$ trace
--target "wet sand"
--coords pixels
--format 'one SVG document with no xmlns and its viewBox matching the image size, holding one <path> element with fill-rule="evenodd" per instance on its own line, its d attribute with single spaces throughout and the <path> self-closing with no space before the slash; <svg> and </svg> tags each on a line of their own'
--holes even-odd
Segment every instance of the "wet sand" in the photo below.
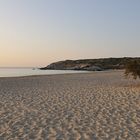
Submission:
<svg viewBox="0 0 140 140">
<path fill-rule="evenodd" d="M 49 75 L 51 76 L 36 76 L 13 78 L 0 78 L 0 140 L 70 140 L 140 140 L 140 80 L 124 79 L 122 71 L 110 71 L 106 72 L 98 72 L 79 74 Z"/>
</svg>

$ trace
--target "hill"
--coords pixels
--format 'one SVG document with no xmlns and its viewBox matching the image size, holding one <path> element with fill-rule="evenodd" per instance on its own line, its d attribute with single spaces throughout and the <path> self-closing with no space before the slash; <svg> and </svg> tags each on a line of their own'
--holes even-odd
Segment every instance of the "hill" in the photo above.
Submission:
<svg viewBox="0 0 140 140">
<path fill-rule="evenodd" d="M 54 70 L 80 70 L 95 71 L 99 71 L 113 69 L 124 69 L 126 64 L 127 63 L 132 60 L 136 60 L 140 61 L 140 57 L 134 57 L 136 58 L 129 57 L 126 57 L 122 58 L 107 58 L 93 59 L 89 59 L 73 60 L 68 60 L 56 62 L 49 65 L 45 67 L 39 69 L 44 70 L 49 70 L 47 69 Z"/>
</svg>

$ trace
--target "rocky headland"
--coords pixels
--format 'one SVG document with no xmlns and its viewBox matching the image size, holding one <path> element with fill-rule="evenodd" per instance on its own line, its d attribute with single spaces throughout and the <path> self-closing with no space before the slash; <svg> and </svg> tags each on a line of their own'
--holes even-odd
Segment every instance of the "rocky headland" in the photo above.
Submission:
<svg viewBox="0 0 140 140">
<path fill-rule="evenodd" d="M 79 70 L 96 71 L 100 71 L 112 69 L 124 69 L 127 62 L 128 63 L 129 61 L 136 60 L 140 61 L 140 58 L 137 57 L 133 58 L 129 57 L 126 57 L 122 58 L 107 58 L 93 59 L 89 59 L 73 60 L 68 60 L 56 62 L 49 65 L 45 67 L 39 69 L 44 70 L 49 70 L 47 69 L 54 70 Z"/>
</svg>

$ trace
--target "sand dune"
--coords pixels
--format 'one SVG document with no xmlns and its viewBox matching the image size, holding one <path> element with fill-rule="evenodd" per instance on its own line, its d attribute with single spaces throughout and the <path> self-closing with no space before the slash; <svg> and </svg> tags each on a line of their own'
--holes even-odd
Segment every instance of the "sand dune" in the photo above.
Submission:
<svg viewBox="0 0 140 140">
<path fill-rule="evenodd" d="M 0 78 L 0 140 L 17 140 L 21 139 L 30 140 L 100 140 L 139 140 L 140 138 L 140 80 L 135 81 L 133 80 L 123 79 L 123 71 L 114 71 L 112 72 L 97 72 L 82 74 L 69 74 L 63 75 L 41 76 L 37 76 L 14 78 Z"/>
</svg>

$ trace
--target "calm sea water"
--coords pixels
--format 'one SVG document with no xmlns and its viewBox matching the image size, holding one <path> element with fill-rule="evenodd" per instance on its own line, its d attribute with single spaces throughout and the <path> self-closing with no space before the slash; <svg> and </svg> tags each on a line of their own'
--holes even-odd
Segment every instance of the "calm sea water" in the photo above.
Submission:
<svg viewBox="0 0 140 140">
<path fill-rule="evenodd" d="M 24 76 L 39 75 L 48 75 L 59 74 L 74 73 L 85 73 L 85 71 L 80 71 L 64 70 L 43 70 L 28 68 L 0 68 L 0 77 L 17 77 Z"/>
</svg>

